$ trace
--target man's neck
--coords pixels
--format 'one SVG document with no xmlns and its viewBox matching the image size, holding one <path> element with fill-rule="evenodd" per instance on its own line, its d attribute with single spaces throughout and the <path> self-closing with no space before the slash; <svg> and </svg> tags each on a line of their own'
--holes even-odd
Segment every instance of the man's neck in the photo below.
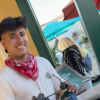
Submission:
<svg viewBox="0 0 100 100">
<path fill-rule="evenodd" d="M 10 57 L 11 60 L 18 60 L 16 61 L 20 62 L 24 61 L 28 59 L 28 54 L 26 54 L 26 55 L 18 57 Z"/>
</svg>

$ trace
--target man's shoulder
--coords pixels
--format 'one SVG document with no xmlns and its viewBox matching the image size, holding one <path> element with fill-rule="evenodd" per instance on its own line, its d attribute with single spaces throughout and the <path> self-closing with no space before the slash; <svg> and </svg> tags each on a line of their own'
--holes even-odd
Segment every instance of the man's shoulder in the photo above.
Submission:
<svg viewBox="0 0 100 100">
<path fill-rule="evenodd" d="M 13 75 L 15 72 L 12 68 L 6 65 L 4 65 L 2 69 L 0 71 L 0 79 L 7 79 L 9 77 L 13 76 Z"/>
<path fill-rule="evenodd" d="M 0 71 L 0 75 L 2 75 L 4 73 L 8 72 L 10 70 L 10 68 L 6 65 L 4 65 Z M 7 70 L 8 70 L 8 71 L 7 71 Z"/>
<path fill-rule="evenodd" d="M 38 62 L 42 62 L 40 61 L 49 62 L 46 58 L 37 56 L 35 57 L 37 61 Z"/>
<path fill-rule="evenodd" d="M 6 71 L 7 68 L 8 70 L 8 66 L 6 65 L 4 65 L 0 71 L 0 75 L 1 73 Z"/>
<path fill-rule="evenodd" d="M 6 76 L 7 78 L 7 74 L 9 70 L 7 69 L 9 69 L 8 66 L 4 65 L 0 71 L 0 81 L 1 79 L 5 79 Z"/>
<path fill-rule="evenodd" d="M 40 68 L 41 66 L 44 67 L 48 67 L 46 68 L 50 67 L 48 66 L 52 64 L 45 58 L 43 57 L 35 57 Z"/>
</svg>

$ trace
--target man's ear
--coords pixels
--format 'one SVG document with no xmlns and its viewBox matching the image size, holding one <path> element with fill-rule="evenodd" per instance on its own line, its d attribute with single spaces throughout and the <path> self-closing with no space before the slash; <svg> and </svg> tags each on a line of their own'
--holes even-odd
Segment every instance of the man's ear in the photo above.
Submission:
<svg viewBox="0 0 100 100">
<path fill-rule="evenodd" d="M 7 49 L 5 43 L 5 42 L 6 41 L 2 40 L 0 41 L 2 45 L 4 48 L 5 49 Z"/>
</svg>

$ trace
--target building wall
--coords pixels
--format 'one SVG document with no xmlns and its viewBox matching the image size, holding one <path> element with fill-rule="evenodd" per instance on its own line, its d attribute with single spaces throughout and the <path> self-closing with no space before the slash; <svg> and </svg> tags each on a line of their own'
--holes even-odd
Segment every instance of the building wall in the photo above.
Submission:
<svg viewBox="0 0 100 100">
<path fill-rule="evenodd" d="M 6 17 L 14 17 L 21 16 L 21 14 L 17 5 L 15 1 L 16 0 L 1 0 L 0 3 L 0 21 Z M 35 56 L 39 56 L 38 52 L 32 39 L 28 30 L 27 28 L 26 30 L 29 40 L 29 47 L 28 52 L 33 54 Z M 3 63 L 2 61 L 4 61 L 6 59 L 7 55 L 3 50 L 4 49 L 1 49 L 2 48 L 0 43 L 0 54 L 2 55 L 0 56 L 2 60 L 0 60 L 1 62 L 0 61 L 0 66 L 4 64 Z"/>
</svg>

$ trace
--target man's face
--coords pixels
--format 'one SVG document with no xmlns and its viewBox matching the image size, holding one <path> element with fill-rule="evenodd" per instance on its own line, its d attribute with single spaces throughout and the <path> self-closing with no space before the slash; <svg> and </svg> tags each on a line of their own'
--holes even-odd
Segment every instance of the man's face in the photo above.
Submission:
<svg viewBox="0 0 100 100">
<path fill-rule="evenodd" d="M 1 40 L 1 41 L 2 44 L 5 50 L 6 48 L 11 58 L 13 58 L 13 59 L 18 57 L 25 56 L 27 54 L 27 50 L 29 45 L 28 39 L 24 28 L 19 28 L 13 31 L 8 31 L 2 35 L 3 40 Z"/>
</svg>

